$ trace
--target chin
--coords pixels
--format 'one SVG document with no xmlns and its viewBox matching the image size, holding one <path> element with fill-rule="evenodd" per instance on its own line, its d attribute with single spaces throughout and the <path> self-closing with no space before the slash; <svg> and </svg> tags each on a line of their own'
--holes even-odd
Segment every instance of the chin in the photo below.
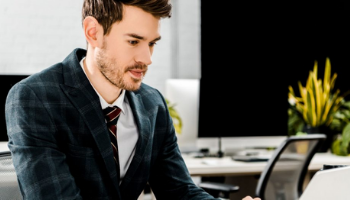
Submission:
<svg viewBox="0 0 350 200">
<path fill-rule="evenodd" d="M 131 80 L 130 82 L 126 83 L 124 89 L 130 91 L 135 91 L 139 89 L 141 85 L 142 81 L 140 80 Z"/>
</svg>

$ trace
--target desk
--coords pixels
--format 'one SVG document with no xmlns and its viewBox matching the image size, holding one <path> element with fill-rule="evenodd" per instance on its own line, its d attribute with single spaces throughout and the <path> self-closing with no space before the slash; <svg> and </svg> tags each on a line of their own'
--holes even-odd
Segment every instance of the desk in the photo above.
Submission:
<svg viewBox="0 0 350 200">
<path fill-rule="evenodd" d="M 214 158 L 216 157 L 196 158 L 192 156 L 184 154 L 183 157 L 191 176 L 231 176 L 252 175 L 256 175 L 260 174 L 263 170 L 267 162 L 245 162 L 235 161 L 230 158 L 232 157 Z M 333 165 L 350 165 L 350 157 L 337 156 L 328 152 L 326 153 L 316 153 L 311 162 L 309 166 L 309 172 L 315 172 L 322 169 L 324 164 Z"/>
<path fill-rule="evenodd" d="M 216 158 L 214 157 L 199 158 L 195 158 L 191 155 L 183 154 L 184 159 L 191 176 L 228 176 L 251 175 L 257 175 L 261 173 L 267 163 L 268 162 L 245 162 L 235 161 L 231 159 L 231 157 Z M 350 157 L 337 156 L 328 152 L 326 153 L 316 153 L 311 162 L 309 166 L 309 172 L 315 172 L 322 168 L 324 164 L 335 165 L 350 165 Z M 0 151 L 9 150 L 7 146 L 7 142 L 0 142 Z"/>
<path fill-rule="evenodd" d="M 198 182 L 200 182 L 202 177 L 206 177 L 225 176 L 225 183 L 233 184 L 240 186 L 240 191 L 237 192 L 230 195 L 230 199 L 242 199 L 245 195 L 250 195 L 254 196 L 256 187 L 258 182 L 258 178 L 266 166 L 267 162 L 247 162 L 235 161 L 230 158 L 232 157 L 214 158 L 216 157 L 195 158 L 191 155 L 183 154 L 184 159 L 191 176 L 194 180 L 199 179 Z M 304 189 L 311 179 L 314 173 L 322 168 L 324 164 L 333 165 L 350 165 L 350 157 L 337 156 L 333 154 L 329 153 L 316 153 L 310 163 L 309 167 L 309 171 L 306 175 L 304 182 Z"/>
</svg>

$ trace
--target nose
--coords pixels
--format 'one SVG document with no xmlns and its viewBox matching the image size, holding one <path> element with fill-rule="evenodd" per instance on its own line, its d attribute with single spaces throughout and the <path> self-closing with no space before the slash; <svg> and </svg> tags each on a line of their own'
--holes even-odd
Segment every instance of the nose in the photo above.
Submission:
<svg viewBox="0 0 350 200">
<path fill-rule="evenodd" d="M 137 61 L 135 62 L 140 62 L 146 64 L 144 65 L 149 65 L 153 62 L 152 61 L 151 57 L 153 52 L 151 48 L 147 45 L 146 47 L 146 45 L 142 47 L 141 46 L 138 52 L 135 60 Z"/>
</svg>

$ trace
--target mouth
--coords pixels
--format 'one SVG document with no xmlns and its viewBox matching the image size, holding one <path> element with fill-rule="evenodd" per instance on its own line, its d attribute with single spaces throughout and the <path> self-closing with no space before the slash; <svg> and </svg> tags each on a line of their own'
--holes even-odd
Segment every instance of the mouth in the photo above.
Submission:
<svg viewBox="0 0 350 200">
<path fill-rule="evenodd" d="M 134 70 L 129 70 L 129 72 L 134 79 L 140 79 L 141 80 L 144 74 L 144 71 L 142 70 L 136 69 L 132 69 Z"/>
</svg>

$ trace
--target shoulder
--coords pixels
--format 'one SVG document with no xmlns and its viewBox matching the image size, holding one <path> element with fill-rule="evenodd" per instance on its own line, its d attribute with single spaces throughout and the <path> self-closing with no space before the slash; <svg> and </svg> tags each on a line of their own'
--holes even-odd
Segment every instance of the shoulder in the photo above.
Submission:
<svg viewBox="0 0 350 200">
<path fill-rule="evenodd" d="M 13 100 L 20 99 L 33 99 L 33 95 L 38 96 L 44 96 L 43 94 L 48 91 L 57 92 L 59 89 L 61 83 L 63 82 L 62 71 L 63 66 L 62 63 L 57 63 L 39 72 L 32 74 L 13 85 L 10 89 L 8 93 L 8 98 Z"/>
<path fill-rule="evenodd" d="M 62 72 L 61 67 L 62 69 L 62 64 L 60 63 L 56 63 L 58 64 L 53 65 L 50 67 L 39 72 L 29 75 L 27 78 L 23 79 L 14 85 L 20 88 L 26 86 L 36 88 L 46 85 L 44 86 L 51 85 L 48 83 L 53 82 L 57 82 L 60 78 L 62 76 Z"/>
<path fill-rule="evenodd" d="M 20 84 L 24 84 L 30 86 L 34 86 L 40 87 L 41 85 L 48 87 L 54 85 L 53 83 L 60 84 L 64 83 L 73 79 L 78 77 L 77 76 L 82 74 L 84 76 L 86 75 L 81 72 L 83 72 L 80 66 L 80 61 L 86 54 L 86 50 L 78 48 L 75 48 L 62 62 L 58 62 L 46 68 L 39 72 L 35 73 L 31 75 L 25 80 L 20 82 Z M 69 80 L 64 80 L 68 78 Z"/>
</svg>

